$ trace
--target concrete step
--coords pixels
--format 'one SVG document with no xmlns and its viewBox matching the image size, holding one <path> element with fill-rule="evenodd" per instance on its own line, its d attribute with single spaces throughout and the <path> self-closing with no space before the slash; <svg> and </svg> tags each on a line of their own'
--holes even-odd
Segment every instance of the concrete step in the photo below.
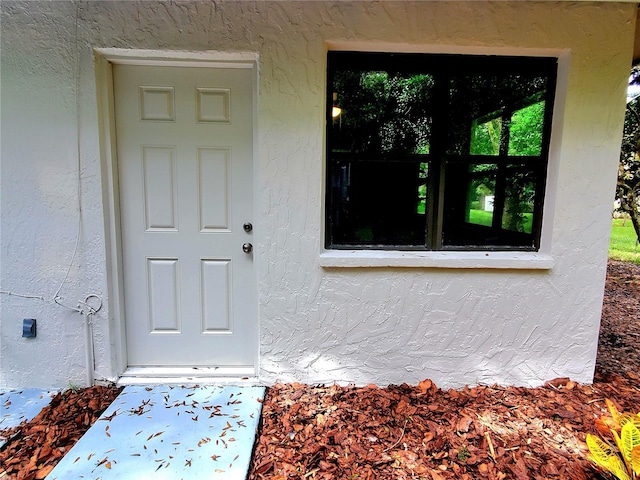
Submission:
<svg viewBox="0 0 640 480">
<path fill-rule="evenodd" d="M 125 387 L 123 391 L 95 423 L 47 476 L 47 480 L 90 479 L 138 479 L 147 478 L 155 480 L 202 479 L 239 480 L 246 479 L 259 421 L 265 389 L 258 386 L 206 386 L 133 385 Z"/>
</svg>

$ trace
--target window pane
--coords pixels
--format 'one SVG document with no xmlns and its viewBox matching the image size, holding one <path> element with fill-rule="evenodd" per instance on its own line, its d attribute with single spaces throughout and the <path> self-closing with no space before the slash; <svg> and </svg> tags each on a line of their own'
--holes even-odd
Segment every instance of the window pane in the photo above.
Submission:
<svg viewBox="0 0 640 480">
<path fill-rule="evenodd" d="M 477 120 L 474 120 L 472 127 L 470 153 L 473 155 L 500 155 L 500 148 L 502 125 L 502 118 L 498 117 L 479 124 Z"/>
<path fill-rule="evenodd" d="M 512 164 L 501 166 L 497 164 L 466 164 L 461 161 L 451 161 L 447 163 L 445 182 L 444 215 L 442 238 L 443 246 L 454 248 L 510 247 L 533 248 L 535 241 L 532 228 L 534 208 L 536 176 L 533 170 L 525 164 Z"/>
<path fill-rule="evenodd" d="M 504 72 L 487 75 L 472 75 L 464 74 L 452 77 L 449 81 L 450 110 L 447 132 L 447 153 L 462 155 L 469 153 L 473 155 L 540 155 L 541 151 L 545 109 L 544 97 L 549 87 L 549 78 L 534 74 Z"/>
<path fill-rule="evenodd" d="M 331 195 L 332 215 L 331 241 L 333 245 L 382 245 L 425 246 L 426 214 L 420 212 L 419 184 L 426 182 L 425 178 L 421 178 L 425 171 L 418 162 L 343 161 L 339 161 L 333 170 Z"/>
<path fill-rule="evenodd" d="M 432 116 L 433 76 L 425 74 L 414 74 L 379 71 L 342 70 L 335 73 L 332 87 L 334 102 L 334 106 L 340 107 L 340 115 L 332 117 L 331 138 L 331 151 L 336 152 L 368 153 L 376 156 L 380 155 L 404 153 L 411 154 L 427 154 L 430 150 Z"/>
<path fill-rule="evenodd" d="M 418 194 L 417 196 L 418 200 L 416 210 L 419 215 L 425 215 L 426 209 L 427 193 L 428 171 L 429 163 L 420 163 L 419 168 L 419 172 L 418 179 L 419 177 Z"/>
<path fill-rule="evenodd" d="M 515 111 L 511 117 L 508 154 L 512 156 L 539 156 L 542 151 L 542 143 L 545 107 L 545 102 L 541 101 Z"/>
<path fill-rule="evenodd" d="M 472 224 L 490 227 L 492 226 L 494 214 L 495 189 L 497 165 L 492 164 L 469 165 L 468 187 L 467 191 L 466 222 Z"/>
<path fill-rule="evenodd" d="M 506 180 L 506 189 L 504 207 L 502 215 L 502 228 L 506 230 L 531 234 L 532 232 L 532 221 L 534 209 L 535 189 L 534 174 L 529 171 L 513 171 L 514 166 L 510 165 L 507 169 L 509 173 Z"/>
</svg>

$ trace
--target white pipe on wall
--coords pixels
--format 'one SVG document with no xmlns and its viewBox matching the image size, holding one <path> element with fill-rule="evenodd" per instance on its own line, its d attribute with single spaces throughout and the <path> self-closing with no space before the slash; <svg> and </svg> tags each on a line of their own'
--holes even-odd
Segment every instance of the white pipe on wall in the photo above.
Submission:
<svg viewBox="0 0 640 480">
<path fill-rule="evenodd" d="M 94 373 L 95 365 L 93 339 L 92 318 L 91 320 L 92 313 L 83 314 L 85 321 L 85 338 L 86 344 L 85 348 L 86 368 L 86 372 L 87 386 L 92 387 L 94 384 Z"/>
</svg>

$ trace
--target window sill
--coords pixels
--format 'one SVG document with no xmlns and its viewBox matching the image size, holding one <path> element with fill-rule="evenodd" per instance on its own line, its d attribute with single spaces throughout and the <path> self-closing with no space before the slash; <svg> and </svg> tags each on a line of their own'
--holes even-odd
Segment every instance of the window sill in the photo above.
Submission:
<svg viewBox="0 0 640 480">
<path fill-rule="evenodd" d="M 358 268 L 366 267 L 435 268 L 484 269 L 511 269 L 548 270 L 554 267 L 554 261 L 551 255 L 534 252 L 442 251 L 417 252 L 413 251 L 349 250 L 331 250 L 321 252 L 319 259 L 321 267 Z"/>
</svg>

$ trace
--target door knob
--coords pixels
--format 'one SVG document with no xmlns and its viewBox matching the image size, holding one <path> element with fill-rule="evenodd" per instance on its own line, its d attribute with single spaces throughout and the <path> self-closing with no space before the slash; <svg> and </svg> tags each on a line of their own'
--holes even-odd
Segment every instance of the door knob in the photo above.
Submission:
<svg viewBox="0 0 640 480">
<path fill-rule="evenodd" d="M 252 244 L 250 243 L 244 243 L 242 247 L 243 252 L 248 254 L 252 252 L 253 248 Z"/>
</svg>

